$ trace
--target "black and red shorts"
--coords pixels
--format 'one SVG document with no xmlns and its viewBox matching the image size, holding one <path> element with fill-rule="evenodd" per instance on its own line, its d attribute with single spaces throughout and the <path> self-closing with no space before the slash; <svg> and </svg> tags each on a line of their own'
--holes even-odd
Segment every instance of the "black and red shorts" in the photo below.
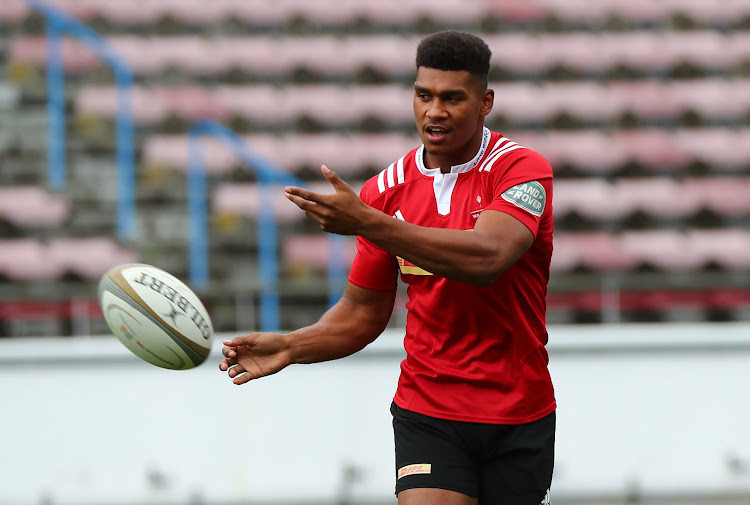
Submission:
<svg viewBox="0 0 750 505">
<path fill-rule="evenodd" d="M 539 420 L 525 424 L 508 425 L 461 422 L 434 418 L 400 408 L 394 402 L 392 409 L 396 458 L 396 494 L 406 489 L 421 488 L 436 488 L 449 490 L 479 498 L 479 505 L 544 505 L 549 503 L 549 492 L 553 471 L 556 416 L 554 412 Z"/>
</svg>

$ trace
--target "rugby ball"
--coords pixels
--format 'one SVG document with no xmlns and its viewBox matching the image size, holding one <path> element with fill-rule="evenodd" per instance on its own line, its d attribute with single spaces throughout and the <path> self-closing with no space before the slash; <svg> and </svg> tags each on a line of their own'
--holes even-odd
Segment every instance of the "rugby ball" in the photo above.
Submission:
<svg viewBox="0 0 750 505">
<path fill-rule="evenodd" d="M 148 363 L 168 369 L 189 369 L 201 364 L 208 357 L 213 337 L 213 327 L 208 313 L 199 298 L 188 286 L 172 275 L 156 267 L 144 264 L 124 264 L 112 268 L 103 275 L 98 285 L 98 298 L 105 320 L 113 334 L 134 354 Z"/>
</svg>

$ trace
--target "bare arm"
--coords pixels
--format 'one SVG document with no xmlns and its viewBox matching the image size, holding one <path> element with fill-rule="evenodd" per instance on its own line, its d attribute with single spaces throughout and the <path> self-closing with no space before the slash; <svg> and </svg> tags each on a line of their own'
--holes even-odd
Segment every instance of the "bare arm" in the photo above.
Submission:
<svg viewBox="0 0 750 505">
<path fill-rule="evenodd" d="M 481 214 L 472 232 L 419 226 L 396 219 L 368 206 L 333 172 L 323 166 L 322 172 L 335 189 L 335 194 L 323 195 L 300 188 L 287 187 L 285 191 L 288 198 L 305 211 L 307 215 L 320 223 L 322 229 L 329 232 L 347 235 L 360 235 L 393 254 L 401 257 L 437 275 L 479 285 L 489 285 L 503 272 L 522 256 L 533 245 L 534 237 L 530 230 L 513 216 L 497 211 L 486 211 Z"/>
<path fill-rule="evenodd" d="M 396 291 L 378 291 L 364 289 L 349 283 L 341 299 L 322 316 L 315 324 L 284 334 L 258 332 L 226 341 L 222 351 L 225 357 L 219 365 L 220 370 L 227 371 L 235 384 L 243 384 L 253 379 L 273 374 L 294 363 L 313 363 L 341 358 L 359 351 L 380 335 L 385 328 L 391 315 Z"/>
</svg>

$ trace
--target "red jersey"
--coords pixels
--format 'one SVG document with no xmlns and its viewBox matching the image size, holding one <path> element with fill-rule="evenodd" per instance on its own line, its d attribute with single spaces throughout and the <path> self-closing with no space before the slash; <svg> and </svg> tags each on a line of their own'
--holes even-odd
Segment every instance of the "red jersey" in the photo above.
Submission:
<svg viewBox="0 0 750 505">
<path fill-rule="evenodd" d="M 396 289 L 398 271 L 408 290 L 406 333 L 404 343 L 407 355 L 401 366 L 401 373 L 394 402 L 402 408 L 442 419 L 485 423 L 514 424 L 534 421 L 552 412 L 556 407 L 553 388 L 547 366 L 546 295 L 552 249 L 552 170 L 547 161 L 539 154 L 485 128 L 481 147 L 475 158 L 466 164 L 453 166 L 450 173 L 426 168 L 423 161 L 423 146 L 414 150 L 365 183 L 360 195 L 365 203 L 392 216 L 420 226 L 471 230 L 482 211 L 491 210 L 504 212 L 518 219 L 533 233 L 535 240 L 531 248 L 490 286 L 482 287 L 437 276 L 387 252 L 362 237 L 357 237 L 357 252 L 349 278 L 350 282 L 365 289 L 387 290 Z"/>
</svg>

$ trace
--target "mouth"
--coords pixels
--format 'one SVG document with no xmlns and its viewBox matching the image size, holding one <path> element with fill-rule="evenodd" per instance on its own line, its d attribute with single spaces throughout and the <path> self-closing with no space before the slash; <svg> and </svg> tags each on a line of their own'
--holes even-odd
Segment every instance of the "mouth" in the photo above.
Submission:
<svg viewBox="0 0 750 505">
<path fill-rule="evenodd" d="M 424 127 L 424 131 L 426 134 L 428 140 L 432 143 L 441 143 L 450 132 L 450 129 L 439 125 L 430 124 Z"/>
</svg>

